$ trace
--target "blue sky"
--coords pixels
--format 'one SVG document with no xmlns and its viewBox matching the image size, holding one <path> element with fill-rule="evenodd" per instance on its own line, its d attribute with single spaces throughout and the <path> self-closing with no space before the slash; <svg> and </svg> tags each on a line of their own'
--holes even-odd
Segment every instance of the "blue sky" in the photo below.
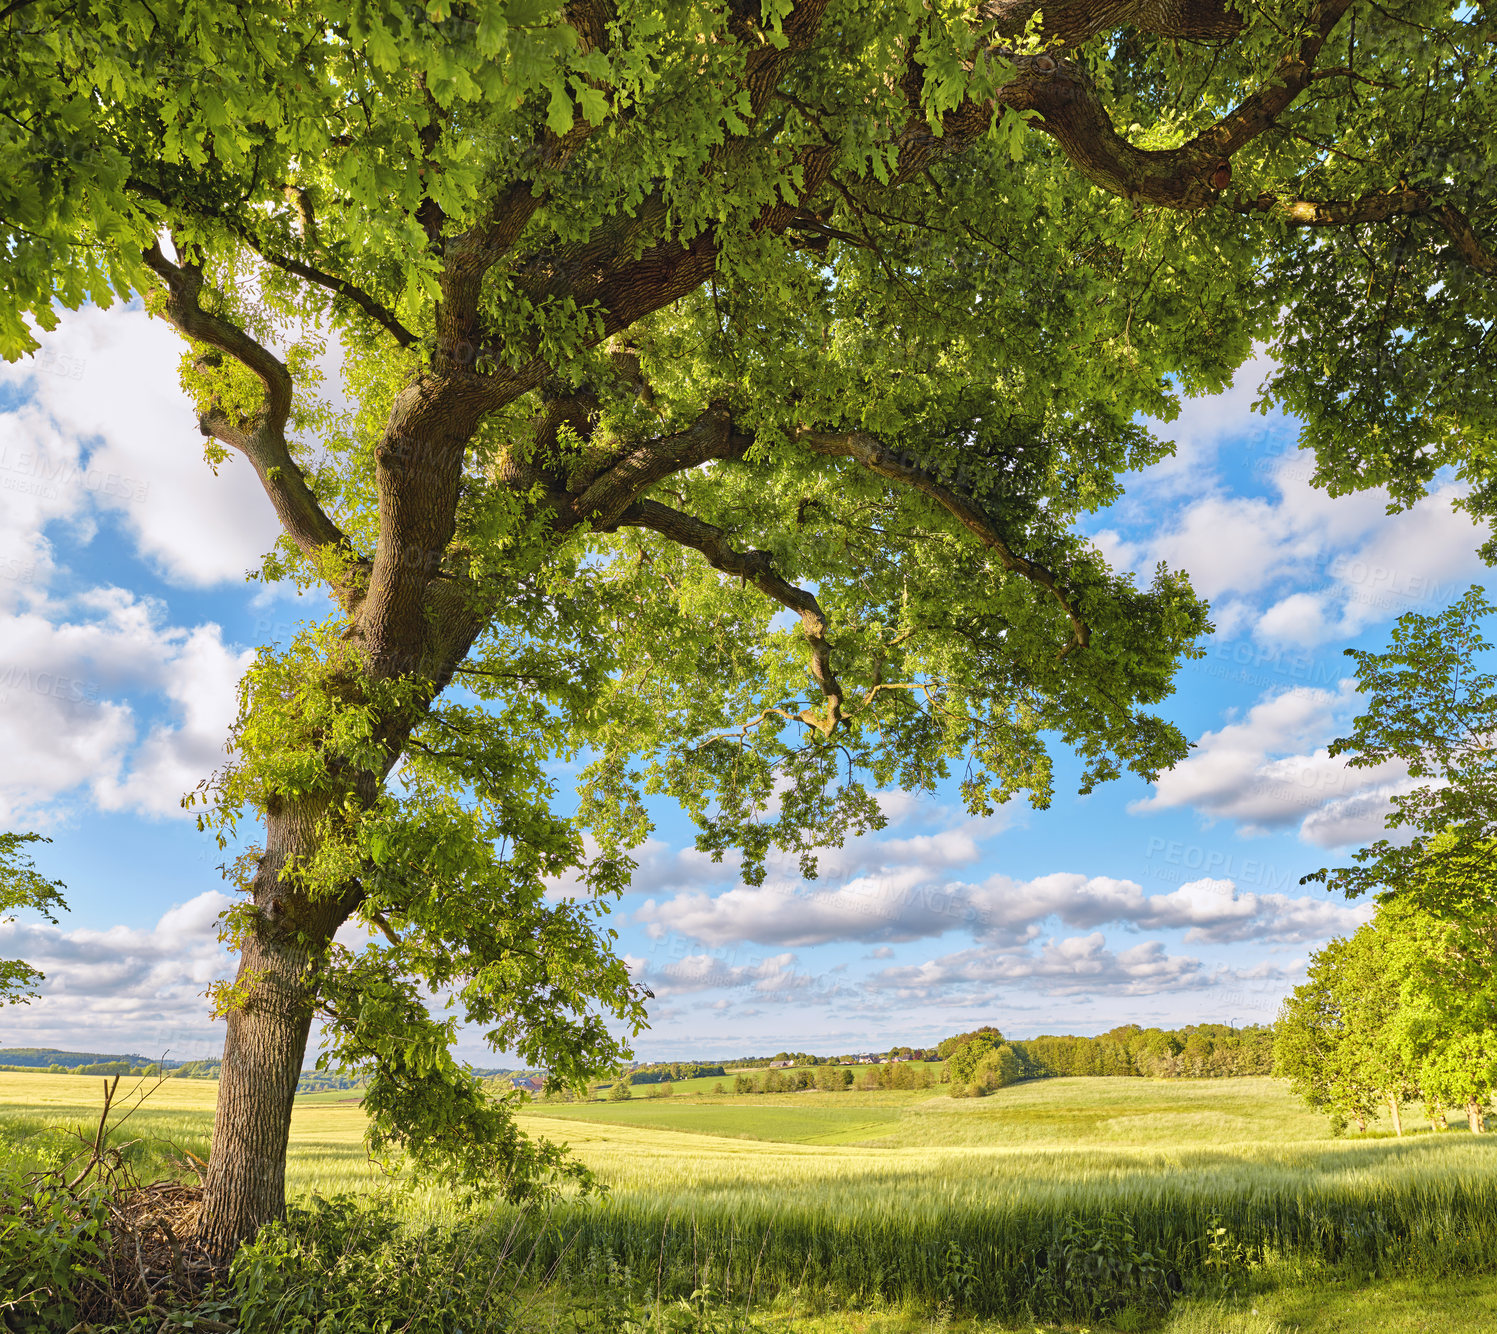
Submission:
<svg viewBox="0 0 1497 1334">
<path fill-rule="evenodd" d="M 1178 445 L 1175 457 L 1131 479 L 1126 497 L 1087 529 L 1114 561 L 1147 574 L 1160 559 L 1189 571 L 1219 627 L 1202 661 L 1185 665 L 1167 712 L 1196 744 L 1189 758 L 1152 788 L 1131 778 L 1075 797 L 1076 764 L 1062 757 L 1052 809 L 1005 808 L 992 820 L 971 820 L 956 802 L 885 795 L 890 827 L 824 858 L 822 878 L 807 885 L 781 864 L 756 888 L 693 851 L 687 822 L 663 807 L 631 892 L 613 914 L 623 953 L 656 994 L 641 1057 L 765 1053 L 784 1047 L 836 1052 L 928 1042 L 983 1021 L 1015 1034 L 1099 1030 L 1117 1023 L 1269 1022 L 1314 947 L 1360 922 L 1367 912 L 1297 880 L 1377 834 L 1401 771 L 1350 771 L 1324 749 L 1359 710 L 1343 649 L 1381 646 L 1402 611 L 1437 609 L 1486 576 L 1474 553 L 1484 535 L 1451 508 L 1452 486 L 1396 517 L 1376 493 L 1333 499 L 1312 488 L 1293 422 L 1250 412 L 1265 366 L 1251 364 L 1226 395 L 1187 402 L 1177 422 L 1156 428 Z M 38 360 L 0 371 L 0 828 L 35 829 L 55 839 L 37 860 L 67 885 L 72 910 L 57 928 L 28 919 L 0 928 L 0 957 L 26 956 L 49 974 L 41 1000 L 0 1013 L 0 1043 L 211 1055 L 222 1043 L 201 993 L 230 967 L 213 925 L 226 900 L 217 851 L 177 803 L 220 759 L 237 677 L 253 646 L 285 638 L 305 610 L 293 593 L 244 579 L 275 534 L 270 509 L 241 460 L 211 472 L 175 372 L 182 348 L 171 331 L 134 308 L 64 314 Z M 462 1054 L 482 1064 L 499 1060 L 468 1038 Z"/>
</svg>

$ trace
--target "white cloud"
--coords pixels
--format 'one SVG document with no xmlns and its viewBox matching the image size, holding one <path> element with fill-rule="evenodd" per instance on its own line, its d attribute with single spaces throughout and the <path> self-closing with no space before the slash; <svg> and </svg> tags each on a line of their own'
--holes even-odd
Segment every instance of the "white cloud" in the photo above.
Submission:
<svg viewBox="0 0 1497 1334">
<path fill-rule="evenodd" d="M 1175 454 L 1143 471 L 1130 489 L 1156 500 L 1173 493 L 1198 491 L 1201 475 L 1212 467 L 1219 445 L 1230 439 L 1239 448 L 1254 450 L 1261 448 L 1267 438 L 1283 434 L 1286 420 L 1280 413 L 1258 414 L 1252 409 L 1261 385 L 1275 371 L 1275 364 L 1260 348 L 1236 373 L 1229 388 L 1222 393 L 1183 399 L 1174 422 L 1148 421 L 1149 428 L 1159 437 L 1175 442 Z"/>
<path fill-rule="evenodd" d="M 50 558 L 40 531 L 46 522 L 110 512 L 117 515 L 143 555 L 175 583 L 201 587 L 241 577 L 273 543 L 279 528 L 249 464 L 236 456 L 220 467 L 217 478 L 205 463 L 194 410 L 178 383 L 178 364 L 186 347 L 172 328 L 137 309 L 86 309 L 60 312 L 58 329 L 42 334 L 39 358 L 0 364 L 0 385 L 14 388 L 28 400 L 20 408 L 0 414 L 0 482 L 7 519 L 18 523 L 29 559 Z M 0 548 L 0 568 L 17 554 Z"/>
<path fill-rule="evenodd" d="M 1184 929 L 1186 942 L 1199 943 L 1320 941 L 1335 933 L 1354 929 L 1367 917 L 1366 909 L 1351 907 L 1313 895 L 1301 897 L 1239 889 L 1232 879 L 1206 877 L 1189 882 L 1170 892 L 1148 894 L 1134 881 L 1058 872 L 1023 883 L 999 875 L 968 891 L 979 937 L 1018 939 L 1036 936 L 1039 923 L 1053 918 L 1072 928 L 1086 929 L 1112 923 L 1139 930 Z"/>
<path fill-rule="evenodd" d="M 868 986 L 875 991 L 888 992 L 903 1000 L 924 1002 L 970 998 L 1011 986 L 1039 994 L 1064 996 L 1098 992 L 1131 996 L 1210 987 L 1220 978 L 1206 971 L 1198 958 L 1170 955 L 1159 942 L 1147 942 L 1117 952 L 1107 946 L 1101 931 L 1084 936 L 1047 940 L 1036 948 L 997 949 L 981 947 L 967 949 L 917 965 L 886 969 L 869 979 Z"/>
<path fill-rule="evenodd" d="M 1196 591 L 1214 602 L 1217 635 L 1228 638 L 1251 625 L 1263 642 L 1309 646 L 1346 638 L 1414 608 L 1434 608 L 1452 600 L 1484 569 L 1476 551 L 1489 533 L 1453 507 L 1465 491 L 1454 483 L 1441 486 L 1409 510 L 1389 516 L 1387 492 L 1375 490 L 1334 497 L 1310 483 L 1314 464 L 1297 452 L 1265 458 L 1263 475 L 1275 494 L 1265 497 L 1226 493 L 1212 476 L 1198 477 L 1191 499 L 1163 521 L 1153 512 L 1134 539 L 1109 528 L 1095 538 L 1100 548 L 1119 564 L 1145 572 L 1160 560 L 1187 572 Z M 1136 498 L 1124 512 L 1138 519 L 1141 500 Z"/>
<path fill-rule="evenodd" d="M 925 868 L 914 866 L 824 889 L 788 884 L 737 887 L 715 895 L 687 890 L 661 903 L 650 899 L 636 915 L 658 941 L 674 934 L 717 949 L 749 943 L 801 947 L 843 942 L 914 941 L 965 929 L 980 939 L 1018 945 L 1038 937 L 1041 923 L 1052 919 L 1081 930 L 1112 923 L 1135 930 L 1182 929 L 1188 942 L 1317 941 L 1359 925 L 1366 913 L 1313 895 L 1302 897 L 1240 889 L 1232 879 L 1203 877 L 1165 893 L 1148 894 L 1134 881 L 1059 872 L 1022 882 L 998 873 L 975 885 L 931 876 Z"/>
<path fill-rule="evenodd" d="M 87 792 L 102 809 L 136 811 L 151 815 L 180 815 L 179 798 L 217 765 L 236 705 L 235 684 L 249 657 L 225 647 L 219 627 L 210 623 L 190 630 L 163 624 L 164 608 L 119 589 L 98 589 L 62 603 L 35 598 L 33 608 L 0 617 L 0 752 L 8 759 L 0 775 L 0 824 L 33 826 L 57 819 L 72 799 Z M 158 699 L 164 712 L 141 739 L 138 709 Z"/>
<path fill-rule="evenodd" d="M 1331 739 L 1346 727 L 1358 699 L 1354 681 L 1346 679 L 1333 691 L 1300 687 L 1286 690 L 1253 706 L 1245 719 L 1202 735 L 1189 757 L 1161 775 L 1151 794 L 1128 808 L 1143 814 L 1187 805 L 1210 817 L 1236 819 L 1247 833 L 1298 825 L 1302 837 L 1320 846 L 1339 846 L 1381 831 L 1389 795 L 1406 788 L 1406 772 L 1395 762 L 1368 769 L 1353 769 L 1326 749 Z"/>
<path fill-rule="evenodd" d="M 1319 643 L 1328 637 L 1326 618 L 1326 599 L 1324 594 L 1302 592 L 1289 595 L 1275 603 L 1262 615 L 1257 627 L 1259 637 L 1272 642 L 1283 642 L 1302 645 Z"/>
<path fill-rule="evenodd" d="M 805 1001 L 809 992 L 819 987 L 813 976 L 799 967 L 798 957 L 789 951 L 739 964 L 730 958 L 703 953 L 689 955 L 657 965 L 647 960 L 631 957 L 629 961 L 632 975 L 651 989 L 658 1001 L 713 990 L 748 988 L 755 1003 Z M 821 999 L 826 999 L 823 987 Z"/>
<path fill-rule="evenodd" d="M 216 1054 L 222 1044 L 222 1031 L 211 1022 L 204 993 L 210 984 L 232 972 L 228 954 L 217 939 L 217 916 L 232 900 L 221 892 L 209 891 L 167 910 L 152 929 L 68 929 L 46 923 L 11 922 L 0 926 L 0 957 L 23 959 L 46 974 L 37 1001 L 7 1010 L 4 1023 L 8 1042 L 24 1045 L 54 1045 L 103 1051 L 128 1051 L 155 1058 L 170 1050 L 175 1059 L 189 1059 Z"/>
</svg>

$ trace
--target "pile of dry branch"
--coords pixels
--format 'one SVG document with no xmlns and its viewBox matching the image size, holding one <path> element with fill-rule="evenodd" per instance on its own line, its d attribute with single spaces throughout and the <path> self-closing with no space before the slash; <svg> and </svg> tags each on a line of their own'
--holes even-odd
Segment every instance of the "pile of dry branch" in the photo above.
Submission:
<svg viewBox="0 0 1497 1334">
<path fill-rule="evenodd" d="M 198 1175 L 197 1183 L 172 1179 L 141 1183 L 127 1160 L 127 1151 L 142 1141 L 110 1142 L 111 1135 L 140 1105 L 150 1090 L 144 1090 L 131 1106 L 111 1122 L 119 1080 L 105 1080 L 104 1104 L 93 1139 L 80 1135 L 84 1150 L 61 1167 L 27 1174 L 23 1196 L 34 1211 L 55 1210 L 58 1203 L 78 1227 L 77 1235 L 87 1235 L 90 1217 L 103 1224 L 92 1233 L 98 1254 L 79 1253 L 69 1268 L 68 1289 L 45 1284 L 0 1304 L 0 1328 L 8 1328 L 7 1315 L 55 1309 L 67 1302 L 75 1306 L 78 1332 L 100 1323 L 129 1323 L 142 1317 L 161 1316 L 164 1328 L 171 1328 L 170 1311 L 191 1305 L 213 1280 L 224 1277 L 222 1269 L 194 1240 L 201 1199 L 201 1160 L 185 1150 L 170 1145 L 184 1176 Z M 228 1331 L 232 1326 L 193 1313 L 192 1327 L 209 1331 Z"/>
</svg>

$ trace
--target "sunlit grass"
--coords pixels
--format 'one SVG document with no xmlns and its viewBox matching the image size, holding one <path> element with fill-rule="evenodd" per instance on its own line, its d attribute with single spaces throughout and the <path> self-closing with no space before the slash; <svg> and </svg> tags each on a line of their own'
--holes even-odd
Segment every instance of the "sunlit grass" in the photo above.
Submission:
<svg viewBox="0 0 1497 1334">
<path fill-rule="evenodd" d="M 1336 1139 L 1274 1080 L 1172 1081 L 1070 1079 L 1015 1086 L 985 1100 L 952 1100 L 943 1094 L 806 1094 L 667 1099 L 525 1109 L 526 1130 L 569 1145 L 610 1189 L 602 1199 L 563 1202 L 519 1225 L 541 1264 L 580 1281 L 615 1272 L 651 1275 L 662 1291 L 689 1291 L 705 1282 L 723 1292 L 818 1292 L 855 1306 L 939 1300 L 955 1253 L 979 1275 L 997 1310 L 1021 1300 L 1036 1261 L 1066 1218 L 1128 1217 L 1142 1240 L 1186 1274 L 1200 1271 L 1207 1231 L 1223 1225 L 1243 1264 L 1316 1274 L 1329 1266 L 1367 1274 L 1444 1275 L 1497 1268 L 1497 1138 L 1458 1130 Z M 335 1094 L 297 1100 L 287 1183 L 292 1193 L 366 1191 L 386 1181 L 364 1156 L 364 1117 L 355 1096 Z M 99 1115 L 101 1080 L 75 1077 L 0 1073 L 0 1134 L 22 1158 L 55 1151 L 65 1127 L 91 1137 Z M 169 1162 L 167 1142 L 206 1157 L 216 1085 L 176 1079 L 160 1085 L 116 1134 L 144 1139 L 132 1152 L 144 1167 Z M 1253 1331 L 1304 1323 L 1264 1306 L 1261 1320 L 1245 1308 L 1220 1327 Z M 414 1220 L 452 1212 L 449 1198 L 418 1190 L 401 1205 Z M 514 1215 L 500 1207 L 497 1221 L 507 1228 Z"/>
</svg>

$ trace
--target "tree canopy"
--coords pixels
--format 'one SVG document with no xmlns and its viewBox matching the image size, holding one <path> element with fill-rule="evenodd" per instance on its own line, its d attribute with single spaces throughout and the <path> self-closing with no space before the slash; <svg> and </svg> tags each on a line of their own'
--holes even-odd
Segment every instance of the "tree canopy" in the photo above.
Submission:
<svg viewBox="0 0 1497 1334">
<path fill-rule="evenodd" d="M 26 356 L 62 306 L 140 294 L 187 340 L 183 369 L 209 459 L 247 458 L 285 533 L 261 574 L 326 588 L 337 614 L 261 655 L 245 680 L 230 764 L 200 792 L 206 820 L 226 834 L 248 815 L 265 838 L 240 864 L 240 979 L 218 997 L 230 1027 L 203 1227 L 225 1245 L 280 1208 L 278 1177 L 294 1078 L 316 1012 L 340 1063 L 369 1066 L 376 1138 L 518 1192 L 559 1161 L 527 1156 L 505 1113 L 447 1053 L 457 1016 L 572 1083 L 616 1065 L 645 1011 L 599 917 L 626 879 L 655 794 L 683 804 L 712 854 L 738 849 L 750 880 L 777 849 L 814 874 L 816 848 L 881 823 L 878 788 L 932 789 L 954 774 L 975 813 L 1018 795 L 1049 801 L 1055 743 L 1080 754 L 1083 789 L 1128 772 L 1148 778 L 1185 754 L 1184 736 L 1156 711 L 1208 621 L 1181 575 L 1116 572 L 1075 526 L 1170 448 L 1138 425 L 1139 413 L 1169 420 L 1184 394 L 1223 389 L 1259 342 L 1273 359 L 1263 398 L 1299 415 L 1327 487 L 1385 486 L 1406 505 L 1446 466 L 1471 482 L 1470 507 L 1493 509 L 1490 311 L 1494 53 L 1483 12 L 1467 6 L 1304 0 L 1080 3 L 622 0 L 275 0 L 19 0 L 0 9 L 0 354 Z M 576 814 L 554 812 L 556 760 L 581 764 Z M 332 940 L 351 917 L 373 936 L 361 951 Z M 452 1022 L 429 1015 L 430 991 L 453 998 Z"/>
<path fill-rule="evenodd" d="M 1474 1132 L 1484 1129 L 1485 1108 L 1497 1086 L 1497 930 L 1492 918 L 1458 923 L 1422 908 L 1411 898 L 1393 897 L 1380 904 L 1373 919 L 1348 938 L 1332 940 L 1312 957 L 1308 978 L 1284 1004 L 1275 1033 L 1275 1068 L 1311 1106 L 1326 1113 L 1339 1133 L 1353 1120 L 1362 1129 L 1381 1103 L 1388 1106 L 1396 1132 L 1402 1134 L 1401 1103 L 1419 1098 L 1434 1121 L 1448 1107 L 1460 1108 Z"/>
</svg>

